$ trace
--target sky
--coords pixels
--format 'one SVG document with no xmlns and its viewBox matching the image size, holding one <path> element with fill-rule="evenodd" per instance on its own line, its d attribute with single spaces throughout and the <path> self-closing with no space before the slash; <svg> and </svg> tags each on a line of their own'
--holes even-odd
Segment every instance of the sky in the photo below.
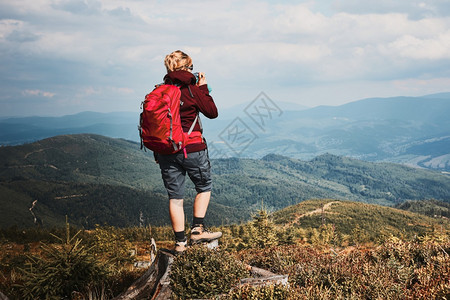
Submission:
<svg viewBox="0 0 450 300">
<path fill-rule="evenodd" d="M 250 102 L 262 92 L 275 102 L 287 102 L 302 106 L 339 105 L 365 98 L 377 97 L 416 96 L 450 91 L 450 1 L 387 0 L 251 1 L 236 0 L 216 1 L 194 0 L 187 1 L 115 0 L 0 0 L 0 116 L 58 116 L 87 111 L 107 112 L 120 111 L 139 111 L 141 101 L 165 75 L 164 56 L 175 50 L 181 50 L 192 56 L 195 71 L 205 72 L 213 96 L 219 109 Z"/>
</svg>

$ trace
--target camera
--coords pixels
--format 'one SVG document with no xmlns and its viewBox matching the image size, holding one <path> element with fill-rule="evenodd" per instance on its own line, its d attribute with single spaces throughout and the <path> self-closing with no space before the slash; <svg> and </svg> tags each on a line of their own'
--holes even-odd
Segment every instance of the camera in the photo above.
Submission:
<svg viewBox="0 0 450 300">
<path fill-rule="evenodd" d="M 196 83 L 198 83 L 199 79 L 199 72 L 194 72 L 193 75 L 194 75 L 196 79 Z"/>
</svg>

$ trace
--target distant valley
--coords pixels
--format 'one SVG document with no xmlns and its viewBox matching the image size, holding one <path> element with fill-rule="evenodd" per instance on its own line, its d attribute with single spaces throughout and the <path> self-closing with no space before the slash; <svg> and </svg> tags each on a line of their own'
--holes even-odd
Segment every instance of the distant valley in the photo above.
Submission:
<svg viewBox="0 0 450 300">
<path fill-rule="evenodd" d="M 419 97 L 402 97 L 365 99 L 339 106 L 323 106 L 312 108 L 295 107 L 278 103 L 263 95 L 254 101 L 235 108 L 220 110 L 219 118 L 215 120 L 202 119 L 210 148 L 210 153 L 213 158 L 261 158 L 268 154 L 278 154 L 293 158 L 307 160 L 326 153 L 376 162 L 394 162 L 412 166 L 450 172 L 450 96 L 450 92 Z M 133 112 L 101 113 L 87 112 L 61 117 L 42 117 L 4 118 L 0 120 L 0 144 L 5 145 L 19 145 L 62 134 L 91 133 L 138 142 L 137 124 L 139 111 Z"/>
</svg>

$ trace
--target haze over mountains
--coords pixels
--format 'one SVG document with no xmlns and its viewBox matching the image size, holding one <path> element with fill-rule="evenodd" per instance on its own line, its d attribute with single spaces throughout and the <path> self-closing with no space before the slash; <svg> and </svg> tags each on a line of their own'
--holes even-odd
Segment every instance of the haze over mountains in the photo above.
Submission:
<svg viewBox="0 0 450 300">
<path fill-rule="evenodd" d="M 279 154 L 298 159 L 310 159 L 318 155 L 326 153 L 353 157 L 369 161 L 382 161 L 395 162 L 450 172 L 450 92 L 419 97 L 371 98 L 357 101 L 339 106 L 323 106 L 312 108 L 297 107 L 272 100 L 266 94 L 261 94 L 252 103 L 246 103 L 234 108 L 221 110 L 219 105 L 219 118 L 215 120 L 202 119 L 209 144 L 211 157 L 216 158 L 236 157 L 247 158 L 261 158 L 270 153 Z M 5 145 L 16 145 L 35 141 L 60 134 L 93 133 L 111 137 L 138 141 L 137 125 L 139 111 L 133 112 L 99 113 L 87 112 L 60 117 L 43 117 L 5 118 L 0 120 L 0 144 Z"/>
<path fill-rule="evenodd" d="M 265 109 L 261 104 L 258 112 L 254 109 L 250 109 L 245 113 L 241 113 L 242 123 L 247 124 L 256 137 L 241 154 L 248 157 L 261 157 L 269 153 L 279 153 L 290 157 L 302 159 L 310 159 L 322 153 L 328 153 L 353 157 L 370 161 L 386 161 L 404 163 L 415 166 L 438 169 L 446 171 L 450 171 L 450 93 L 446 93 L 414 98 L 410 97 L 380 98 L 366 99 L 335 107 L 327 106 L 322 106 L 300 111 L 280 111 Z M 227 126 L 223 121 L 222 132 L 214 131 L 212 136 L 216 135 L 219 142 L 213 144 L 225 153 L 233 154 L 232 147 L 221 147 L 220 141 L 226 139 L 227 130 L 232 131 L 236 126 Z M 271 117 L 258 118 L 258 114 L 269 115 Z M 257 126 L 257 122 L 261 123 L 265 122 L 264 126 Z M 210 121 L 207 125 L 214 123 Z"/>
</svg>

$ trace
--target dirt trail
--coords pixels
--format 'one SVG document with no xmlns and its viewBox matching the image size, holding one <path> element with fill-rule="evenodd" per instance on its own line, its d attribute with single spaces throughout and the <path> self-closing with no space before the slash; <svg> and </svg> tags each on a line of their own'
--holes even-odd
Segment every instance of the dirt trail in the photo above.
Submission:
<svg viewBox="0 0 450 300">
<path fill-rule="evenodd" d="M 325 211 L 329 209 L 330 209 L 331 205 L 338 203 L 340 202 L 338 201 L 334 201 L 332 202 L 327 203 L 321 208 L 319 208 L 308 212 L 300 215 L 297 215 L 295 219 L 292 221 L 286 224 L 285 227 L 289 226 L 293 224 L 298 223 L 299 219 L 300 219 L 306 216 L 310 216 L 316 214 L 320 214 Z"/>
<path fill-rule="evenodd" d="M 51 149 L 49 148 L 45 148 L 41 149 L 27 153 L 26 155 L 25 153 L 24 159 L 28 158 L 31 154 L 42 152 L 48 149 Z"/>
</svg>

